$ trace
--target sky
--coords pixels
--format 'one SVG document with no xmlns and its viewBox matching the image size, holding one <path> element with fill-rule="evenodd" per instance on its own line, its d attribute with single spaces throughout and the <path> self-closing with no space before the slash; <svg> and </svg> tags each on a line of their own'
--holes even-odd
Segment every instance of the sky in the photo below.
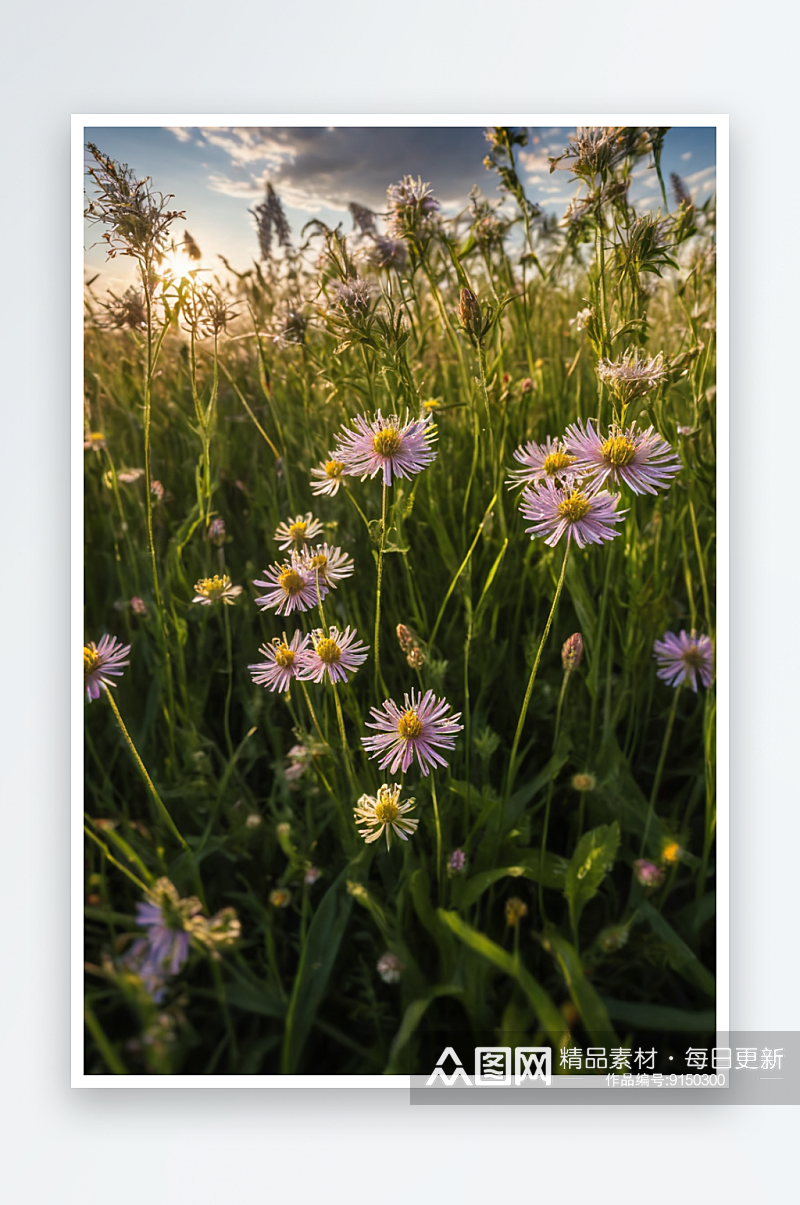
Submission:
<svg viewBox="0 0 800 1205">
<path fill-rule="evenodd" d="M 385 208 L 387 186 L 408 174 L 428 182 L 448 216 L 466 207 L 473 183 L 489 201 L 500 201 L 496 174 L 482 166 L 488 147 L 482 127 L 286 127 L 162 126 L 86 127 L 84 142 L 91 141 L 112 158 L 131 167 L 137 177 L 150 176 L 152 189 L 175 196 L 170 206 L 186 212 L 186 220 L 173 226 L 177 243 L 187 228 L 203 253 L 202 267 L 224 274 L 220 253 L 238 270 L 245 270 L 259 253 L 253 218 L 248 212 L 263 198 L 265 183 L 270 182 L 281 199 L 295 240 L 306 222 L 315 217 L 348 233 L 353 224 L 347 207 L 352 200 L 379 212 Z M 527 147 L 518 150 L 518 170 L 530 199 L 559 217 L 579 187 L 568 171 L 549 172 L 548 156 L 562 154 L 573 127 L 529 127 Z M 673 127 L 665 137 L 661 168 L 667 183 L 672 172 L 678 172 L 693 197 L 701 203 L 714 191 L 717 169 L 714 127 Z M 107 263 L 103 246 L 97 244 L 102 228 L 87 226 L 85 236 L 87 278 L 101 274 L 93 289 L 123 288 L 134 279 L 134 263 L 121 257 Z M 642 211 L 663 205 L 655 171 L 642 159 L 634 172 L 629 198 Z M 668 188 L 670 207 L 675 204 Z"/>
</svg>

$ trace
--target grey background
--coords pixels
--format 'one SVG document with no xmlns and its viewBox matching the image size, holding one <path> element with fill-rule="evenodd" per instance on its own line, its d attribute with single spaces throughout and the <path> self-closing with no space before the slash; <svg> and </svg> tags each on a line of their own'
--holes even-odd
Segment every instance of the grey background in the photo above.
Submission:
<svg viewBox="0 0 800 1205">
<path fill-rule="evenodd" d="M 426 1199 L 451 1191 L 476 1202 L 506 1186 L 573 1199 L 618 1200 L 623 1180 L 657 1203 L 706 1190 L 734 1201 L 775 1196 L 788 1170 L 797 1117 L 792 1108 L 686 1109 L 573 1112 L 410 1109 L 405 1092 L 69 1091 L 68 768 L 68 377 L 69 112 L 576 112 L 730 112 L 732 128 L 732 672 L 732 1028 L 797 1028 L 799 963 L 796 955 L 797 809 L 796 470 L 790 456 L 797 423 L 797 271 L 794 228 L 800 159 L 795 148 L 797 15 L 772 0 L 724 20 L 708 0 L 677 11 L 619 2 L 546 9 L 514 0 L 504 6 L 350 5 L 195 4 L 190 9 L 145 1 L 113 10 L 79 0 L 71 6 L 30 3 L 7 13 L 1 81 L 6 125 L 2 206 L 4 609 L 3 978 L 0 1013 L 3 1053 L 0 1099 L 6 1193 L 14 1202 L 82 1201 L 108 1190 L 122 1204 L 157 1194 L 210 1201 L 246 1192 L 252 1199 L 352 1199 L 366 1192 L 389 1204 L 421 1191 Z"/>
</svg>

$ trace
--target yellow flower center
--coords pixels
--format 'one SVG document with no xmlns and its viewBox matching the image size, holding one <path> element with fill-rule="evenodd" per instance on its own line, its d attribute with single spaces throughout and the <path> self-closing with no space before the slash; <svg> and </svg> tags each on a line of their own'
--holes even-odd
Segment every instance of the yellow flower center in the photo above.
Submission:
<svg viewBox="0 0 800 1205">
<path fill-rule="evenodd" d="M 586 516 L 590 509 L 590 501 L 580 492 L 574 489 L 570 496 L 558 504 L 558 514 L 570 522 L 577 522 Z"/>
<path fill-rule="evenodd" d="M 104 440 L 104 433 L 95 431 L 94 432 L 90 432 L 89 437 L 90 441 L 95 442 L 100 442 Z"/>
<path fill-rule="evenodd" d="M 284 590 L 287 595 L 292 596 L 298 595 L 304 587 L 304 579 L 293 569 L 290 568 L 285 570 L 279 575 L 278 582 L 279 586 Z"/>
<path fill-rule="evenodd" d="M 302 542 L 306 539 L 307 523 L 304 521 L 291 524 L 289 528 L 289 537 L 295 542 Z"/>
<path fill-rule="evenodd" d="M 99 654 L 90 647 L 84 646 L 83 654 L 84 656 L 84 671 L 87 675 L 97 668 L 100 662 Z"/>
<path fill-rule="evenodd" d="M 328 637 L 317 642 L 315 650 L 321 661 L 326 664 L 331 665 L 339 662 L 341 658 L 341 650 L 336 641 Z"/>
<path fill-rule="evenodd" d="M 577 458 L 562 452 L 555 452 L 547 455 L 543 462 L 543 468 L 545 473 L 549 476 L 556 476 L 571 465 Z"/>
<path fill-rule="evenodd" d="M 623 467 L 628 465 L 634 460 L 636 453 L 636 445 L 630 437 L 623 435 L 610 437 L 603 443 L 601 451 L 605 461 L 615 467 Z"/>
<path fill-rule="evenodd" d="M 662 855 L 665 862 L 670 863 L 677 861 L 680 850 L 678 843 L 672 842 L 665 847 Z"/>
<path fill-rule="evenodd" d="M 217 574 L 212 578 L 202 579 L 198 581 L 195 587 L 196 593 L 210 600 L 214 601 L 218 600 L 230 585 L 230 580 L 227 575 L 221 578 Z"/>
<path fill-rule="evenodd" d="M 344 466 L 343 462 L 336 460 L 330 460 L 324 463 L 324 469 L 327 476 L 332 479 L 335 479 L 341 476 Z"/>
<path fill-rule="evenodd" d="M 326 554 L 322 553 L 318 553 L 311 558 L 310 565 L 313 570 L 319 570 L 322 574 L 326 570 L 328 561 Z"/>
<path fill-rule="evenodd" d="M 402 444 L 402 440 L 398 430 L 396 428 L 390 427 L 381 430 L 374 435 L 373 444 L 375 452 L 380 456 L 389 457 L 395 456 L 399 451 Z"/>
<path fill-rule="evenodd" d="M 423 726 L 416 712 L 409 708 L 401 717 L 398 723 L 398 732 L 401 738 L 407 740 L 421 736 Z"/>
<path fill-rule="evenodd" d="M 293 665 L 296 653 L 285 644 L 280 644 L 276 647 L 275 656 L 275 661 L 277 665 L 283 668 L 289 668 Z"/>
<path fill-rule="evenodd" d="M 399 810 L 396 804 L 391 797 L 382 796 L 376 806 L 375 811 L 376 819 L 383 823 L 393 823 L 399 814 Z"/>
</svg>

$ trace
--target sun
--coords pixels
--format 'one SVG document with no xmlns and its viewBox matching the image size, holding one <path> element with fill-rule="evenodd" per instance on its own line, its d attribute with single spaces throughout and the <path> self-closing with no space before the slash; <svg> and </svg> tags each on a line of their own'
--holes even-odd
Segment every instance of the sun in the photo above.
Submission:
<svg viewBox="0 0 800 1205">
<path fill-rule="evenodd" d="M 177 245 L 173 244 L 164 256 L 159 267 L 159 273 L 163 279 L 177 282 L 193 277 L 201 267 L 201 263 L 191 258 L 183 245 Z"/>
</svg>

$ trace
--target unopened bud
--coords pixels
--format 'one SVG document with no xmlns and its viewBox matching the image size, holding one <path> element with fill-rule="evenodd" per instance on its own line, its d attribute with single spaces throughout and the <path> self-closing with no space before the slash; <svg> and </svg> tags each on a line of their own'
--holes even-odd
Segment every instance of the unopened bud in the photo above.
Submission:
<svg viewBox="0 0 800 1205">
<path fill-rule="evenodd" d="M 576 633 L 571 636 L 565 642 L 562 647 L 562 665 L 565 672 L 570 672 L 578 667 L 582 659 L 583 653 L 583 641 L 580 633 Z"/>
<path fill-rule="evenodd" d="M 571 782 L 573 789 L 579 792 L 589 792 L 594 790 L 596 786 L 596 780 L 593 774 L 587 773 L 577 773 L 572 777 Z"/>
<path fill-rule="evenodd" d="M 635 859 L 633 866 L 635 876 L 640 885 L 649 890 L 655 890 L 663 884 L 665 877 L 665 873 L 664 869 L 645 859 Z"/>
<path fill-rule="evenodd" d="M 414 636 L 410 629 L 405 625 L 401 623 L 397 625 L 396 633 L 401 649 L 407 653 L 416 646 L 416 641 Z"/>
<path fill-rule="evenodd" d="M 213 519 L 208 529 L 208 538 L 215 546 L 220 547 L 224 544 L 226 536 L 226 528 L 224 519 L 218 517 Z"/>
<path fill-rule="evenodd" d="M 528 908 L 526 903 L 518 897 L 511 897 L 506 901 L 505 908 L 506 922 L 509 927 L 514 927 L 518 926 L 520 921 L 528 914 Z"/>
<path fill-rule="evenodd" d="M 413 647 L 407 655 L 407 662 L 411 668 L 416 670 L 421 669 L 425 662 L 425 656 L 420 647 Z"/>
<path fill-rule="evenodd" d="M 617 925 L 608 927 L 602 930 L 597 938 L 597 944 L 604 951 L 610 953 L 620 950 L 627 943 L 629 934 L 627 925 Z"/>
<path fill-rule="evenodd" d="M 402 973 L 405 968 L 403 962 L 393 953 L 387 950 L 378 961 L 376 968 L 382 980 L 388 984 L 394 984 L 400 981 Z"/>
<path fill-rule="evenodd" d="M 452 851 L 447 862 L 447 870 L 449 875 L 461 873 L 465 870 L 467 862 L 467 858 L 463 850 L 459 848 Z"/>
<path fill-rule="evenodd" d="M 474 343 L 478 343 L 482 336 L 482 312 L 480 304 L 472 291 L 467 288 L 462 288 L 460 292 L 460 299 L 458 307 L 458 316 L 462 325 Z"/>
</svg>

